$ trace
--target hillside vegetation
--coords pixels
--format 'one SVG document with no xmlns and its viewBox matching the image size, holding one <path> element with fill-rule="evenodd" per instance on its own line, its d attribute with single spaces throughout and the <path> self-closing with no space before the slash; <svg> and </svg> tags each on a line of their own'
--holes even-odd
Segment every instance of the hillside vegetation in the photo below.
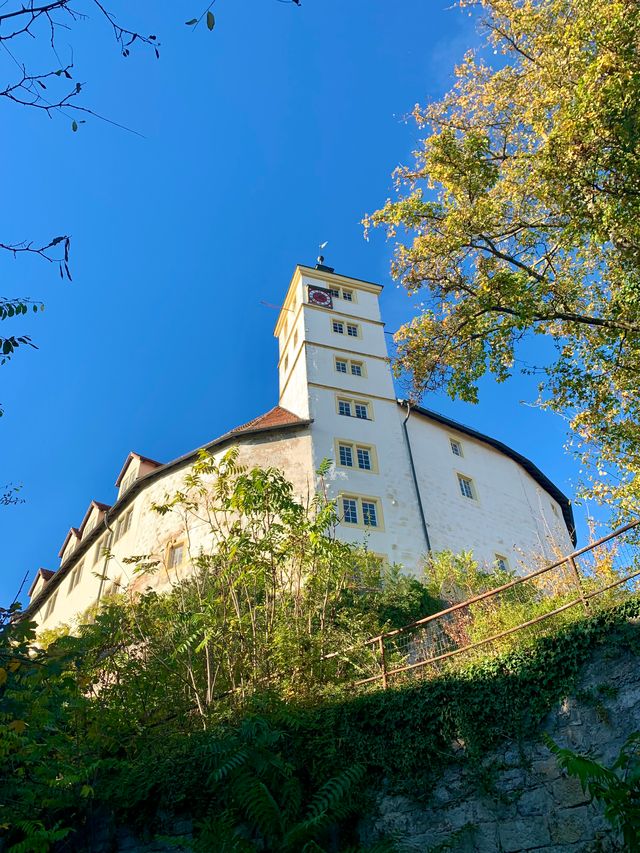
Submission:
<svg viewBox="0 0 640 853">
<path fill-rule="evenodd" d="M 218 466 L 204 454 L 180 492 L 155 511 L 180 513 L 187 528 L 195 516 L 211 518 L 216 534 L 210 553 L 191 554 L 194 576 L 164 593 L 116 594 L 82 623 L 35 647 L 35 625 L 6 610 L 0 640 L 0 832 L 7 851 L 82 850 L 85 828 L 98 812 L 149 837 L 161 834 L 166 816 L 187 817 L 195 823 L 194 837 L 183 842 L 201 850 L 238 851 L 358 850 L 355 822 L 367 807 L 367 791 L 384 780 L 398 789 L 418 782 L 427 791 L 451 758 L 453 742 L 464 743 L 465 760 L 476 761 L 498 738 L 519 736 L 535 727 L 544 713 L 571 688 L 583 662 L 596 645 L 617 635 L 624 641 L 627 618 L 640 616 L 640 601 L 632 595 L 598 615 L 562 626 L 553 636 L 532 639 L 475 663 L 383 692 L 355 693 L 343 673 L 358 670 L 358 650 L 326 660 L 324 655 L 438 609 L 443 577 L 434 588 L 381 566 L 368 552 L 339 543 L 332 534 L 336 520 L 332 504 L 319 496 L 307 507 L 295 499 L 290 485 L 277 470 L 240 470 L 232 452 Z M 135 555 L 129 565 L 145 573 L 154 571 L 152 555 Z M 474 586 L 490 588 L 499 578 L 474 567 Z M 440 561 L 451 566 L 451 554 Z"/>
</svg>

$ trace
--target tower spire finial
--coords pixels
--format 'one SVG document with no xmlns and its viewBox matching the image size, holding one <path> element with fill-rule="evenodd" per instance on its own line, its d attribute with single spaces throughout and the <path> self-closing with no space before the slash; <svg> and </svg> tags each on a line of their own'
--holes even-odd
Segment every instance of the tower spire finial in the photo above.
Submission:
<svg viewBox="0 0 640 853">
<path fill-rule="evenodd" d="M 319 254 L 317 258 L 316 269 L 324 271 L 333 273 L 334 269 L 330 267 L 325 266 L 324 263 L 325 258 L 323 254 Z M 329 241 L 325 241 L 319 245 L 319 249 L 322 251 L 327 246 Z"/>
</svg>

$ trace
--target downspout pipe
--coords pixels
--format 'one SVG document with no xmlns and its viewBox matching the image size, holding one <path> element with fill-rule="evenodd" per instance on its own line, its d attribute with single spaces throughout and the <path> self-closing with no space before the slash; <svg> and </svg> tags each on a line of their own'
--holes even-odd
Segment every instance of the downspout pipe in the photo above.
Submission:
<svg viewBox="0 0 640 853">
<path fill-rule="evenodd" d="M 431 546 L 422 499 L 415 467 L 407 423 L 411 413 L 411 405 L 409 401 L 403 401 L 406 403 L 407 413 L 403 421 L 403 430 L 408 453 L 411 472 L 417 499 L 422 528 L 426 545 L 427 553 L 431 553 Z"/>
</svg>

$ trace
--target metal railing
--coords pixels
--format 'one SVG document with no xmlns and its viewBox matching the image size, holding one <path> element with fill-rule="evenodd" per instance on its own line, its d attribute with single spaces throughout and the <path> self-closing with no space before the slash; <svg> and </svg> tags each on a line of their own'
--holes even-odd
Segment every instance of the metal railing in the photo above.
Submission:
<svg viewBox="0 0 640 853">
<path fill-rule="evenodd" d="M 459 661 L 503 651 L 556 629 L 561 625 L 614 605 L 640 589 L 640 518 L 543 568 L 455 604 L 403 627 L 371 638 L 362 644 L 324 655 L 326 660 L 334 659 L 339 678 L 360 686 L 380 682 L 385 690 L 392 680 L 435 676 Z"/>
</svg>

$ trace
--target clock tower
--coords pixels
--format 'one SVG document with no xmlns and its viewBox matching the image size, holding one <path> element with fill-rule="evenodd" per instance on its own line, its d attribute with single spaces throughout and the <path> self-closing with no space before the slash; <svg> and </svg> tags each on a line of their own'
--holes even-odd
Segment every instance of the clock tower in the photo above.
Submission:
<svg viewBox="0 0 640 853">
<path fill-rule="evenodd" d="M 325 458 L 334 462 L 325 483 L 330 496 L 336 500 L 341 536 L 348 541 L 366 542 L 373 552 L 385 555 L 391 562 L 406 562 L 410 550 L 426 551 L 426 542 L 407 542 L 406 529 L 422 530 L 416 502 L 407 500 L 413 489 L 410 463 L 403 430 L 404 415 L 396 399 L 379 305 L 381 285 L 337 274 L 320 261 L 314 268 L 297 265 L 274 332 L 279 341 L 279 405 L 302 418 L 311 419 L 311 470 L 315 472 Z"/>
<path fill-rule="evenodd" d="M 368 403 L 369 418 L 356 416 L 359 421 L 373 420 L 374 397 L 396 405 L 378 300 L 382 289 L 380 285 L 336 274 L 332 268 L 325 266 L 321 257 L 314 268 L 297 265 L 276 325 L 275 334 L 279 342 L 279 405 L 299 416 L 316 420 L 340 409 L 335 395 L 350 395 L 365 406 L 358 408 L 358 415 L 363 415 Z M 355 416 L 355 403 L 351 408 Z"/>
</svg>

